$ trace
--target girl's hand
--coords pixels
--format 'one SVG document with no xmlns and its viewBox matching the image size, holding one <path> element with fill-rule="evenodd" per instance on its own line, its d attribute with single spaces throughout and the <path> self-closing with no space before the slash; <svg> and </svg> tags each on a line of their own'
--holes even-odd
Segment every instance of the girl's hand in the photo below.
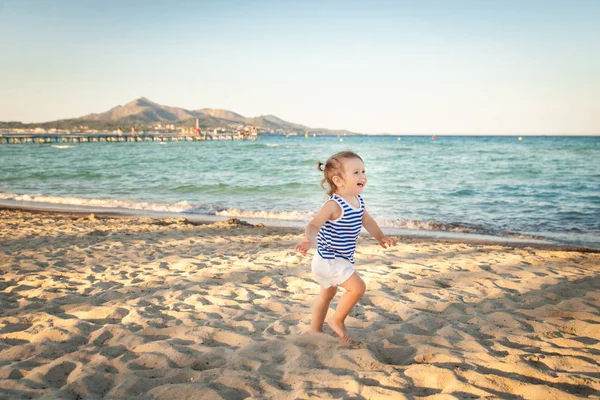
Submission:
<svg viewBox="0 0 600 400">
<path fill-rule="evenodd" d="M 306 256 L 308 250 L 312 247 L 312 243 L 310 239 L 305 237 L 295 248 L 295 250 L 299 252 L 304 256 Z"/>
<path fill-rule="evenodd" d="M 384 236 L 379 240 L 379 244 L 384 248 L 388 248 L 396 245 L 396 241 L 390 237 Z"/>
</svg>

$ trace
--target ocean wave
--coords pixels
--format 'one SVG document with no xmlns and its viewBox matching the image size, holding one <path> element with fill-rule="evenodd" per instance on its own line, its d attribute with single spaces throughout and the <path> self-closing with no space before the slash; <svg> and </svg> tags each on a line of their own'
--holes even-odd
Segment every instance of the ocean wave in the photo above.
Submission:
<svg viewBox="0 0 600 400">
<path fill-rule="evenodd" d="M 453 222 L 422 221 L 406 219 L 380 218 L 374 218 L 382 228 L 390 228 L 403 229 L 417 231 L 429 231 L 459 233 L 482 235 L 486 235 L 498 237 L 505 237 L 523 239 L 532 239 L 539 240 L 544 239 L 544 236 L 514 232 L 479 225 Z"/>
<path fill-rule="evenodd" d="M 376 217 L 375 219 L 381 228 L 390 228 L 427 231 L 442 231 L 460 233 L 489 233 L 484 228 L 472 227 L 456 223 L 442 223 L 434 221 L 422 221 L 383 217 Z M 253 211 L 231 208 L 229 209 L 215 212 L 217 216 L 244 218 L 271 219 L 297 221 L 310 221 L 314 216 L 315 212 L 287 211 L 271 211 L 263 210 Z"/>
<path fill-rule="evenodd" d="M 229 217 L 241 217 L 261 219 L 293 220 L 296 221 L 309 221 L 315 214 L 311 212 L 287 211 L 248 211 L 231 208 L 223 211 L 218 211 L 215 215 Z"/>
<path fill-rule="evenodd" d="M 281 144 L 271 143 L 267 143 L 247 142 L 240 142 L 244 147 L 246 149 L 262 149 L 270 147 L 279 147 L 280 145 Z"/>
<path fill-rule="evenodd" d="M 464 189 L 460 189 L 448 192 L 448 195 L 451 196 L 471 196 L 476 195 L 479 193 L 477 191 L 470 189 L 466 189 L 462 188 Z"/>
<path fill-rule="evenodd" d="M 195 206 L 185 201 L 178 202 L 173 204 L 156 202 L 151 202 L 123 199 L 94 199 L 65 196 L 55 196 L 39 194 L 22 194 L 0 193 L 0 200 L 9 200 L 19 202 L 27 202 L 51 204 L 66 206 L 95 207 L 106 208 L 127 209 L 134 210 L 158 212 L 168 212 L 185 213 L 187 212 L 200 213 L 200 207 Z M 207 209 L 205 213 L 209 214 L 211 209 Z"/>
<path fill-rule="evenodd" d="M 189 184 L 176 186 L 169 189 L 169 191 L 173 193 L 190 194 L 205 192 L 215 192 L 224 191 L 228 189 L 229 185 L 222 183 L 207 185 L 201 185 Z"/>
<path fill-rule="evenodd" d="M 393 228 L 415 230 L 438 231 L 443 231 L 463 233 L 471 233 L 475 230 L 471 227 L 470 227 L 456 223 L 442 223 L 434 221 L 422 221 L 406 219 L 398 219 L 382 217 L 375 217 L 376 222 L 383 228 Z"/>
</svg>

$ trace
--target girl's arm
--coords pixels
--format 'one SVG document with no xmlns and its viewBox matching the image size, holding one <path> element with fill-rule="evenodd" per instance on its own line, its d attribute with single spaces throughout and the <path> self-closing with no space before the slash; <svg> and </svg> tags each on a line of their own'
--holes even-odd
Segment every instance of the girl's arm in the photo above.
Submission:
<svg viewBox="0 0 600 400">
<path fill-rule="evenodd" d="M 384 235 L 380 228 L 376 222 L 365 209 L 363 216 L 363 225 L 368 232 L 377 240 L 382 247 L 387 248 L 391 246 L 395 246 L 396 244 L 395 240 Z"/>
<path fill-rule="evenodd" d="M 341 214 L 341 209 L 336 201 L 327 201 L 306 228 L 304 238 L 294 249 L 305 256 L 316 240 L 317 234 L 324 223 L 328 220 L 336 220 Z"/>
</svg>

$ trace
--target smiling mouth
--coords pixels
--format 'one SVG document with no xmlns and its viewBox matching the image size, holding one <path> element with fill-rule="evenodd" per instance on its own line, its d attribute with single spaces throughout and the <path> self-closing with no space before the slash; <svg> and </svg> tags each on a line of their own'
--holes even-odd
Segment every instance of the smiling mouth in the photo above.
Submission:
<svg viewBox="0 0 600 400">
<path fill-rule="evenodd" d="M 365 184 L 361 183 L 356 184 L 360 187 L 364 187 L 364 185 Z"/>
</svg>

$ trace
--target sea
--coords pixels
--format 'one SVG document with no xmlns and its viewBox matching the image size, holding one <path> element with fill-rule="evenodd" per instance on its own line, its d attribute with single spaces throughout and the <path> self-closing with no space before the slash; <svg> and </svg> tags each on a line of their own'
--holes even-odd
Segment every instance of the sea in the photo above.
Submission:
<svg viewBox="0 0 600 400">
<path fill-rule="evenodd" d="M 42 208 L 55 207 L 65 210 L 115 211 L 137 215 L 166 215 L 211 220 L 235 217 L 275 225 L 303 227 L 316 213 L 328 197 L 320 185 L 322 173 L 317 170 L 317 163 L 340 151 L 353 150 L 364 159 L 368 181 L 363 193 L 367 209 L 386 233 L 418 237 L 476 238 L 552 243 L 600 248 L 600 137 L 508 136 L 392 136 L 363 135 L 341 136 L 297 136 L 265 135 L 254 141 L 248 141 L 112 142 L 45 144 L 0 144 L 0 204 Z"/>
</svg>

